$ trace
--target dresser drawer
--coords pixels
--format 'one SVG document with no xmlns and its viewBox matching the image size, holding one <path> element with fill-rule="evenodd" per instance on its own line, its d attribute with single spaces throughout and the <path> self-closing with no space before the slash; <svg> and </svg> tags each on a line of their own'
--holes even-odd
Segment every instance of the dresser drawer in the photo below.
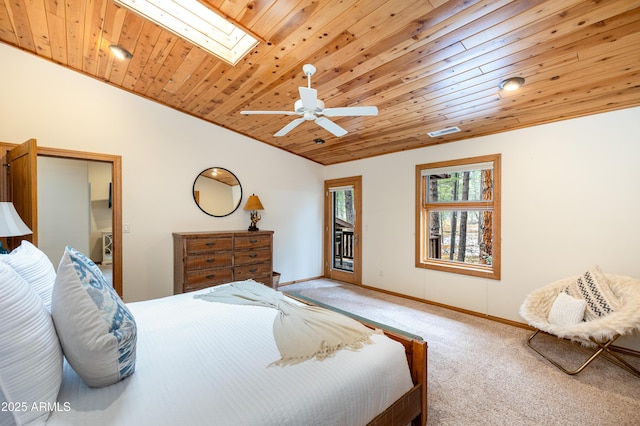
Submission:
<svg viewBox="0 0 640 426">
<path fill-rule="evenodd" d="M 256 277 L 262 275 L 271 274 L 271 262 L 267 263 L 263 263 L 244 266 L 238 266 L 234 267 L 234 280 L 243 280 Z"/>
<path fill-rule="evenodd" d="M 236 236 L 234 244 L 234 250 L 248 250 L 252 249 L 263 248 L 270 249 L 272 240 L 270 235 L 244 235 L 240 236 Z"/>
<path fill-rule="evenodd" d="M 204 238 L 191 238 L 186 240 L 186 247 L 187 255 L 197 254 L 198 253 L 220 251 L 232 251 L 232 236 L 226 237 Z"/>
<path fill-rule="evenodd" d="M 200 269 L 223 267 L 232 267 L 232 252 L 213 252 L 215 253 L 193 255 L 189 256 L 185 259 L 186 270 L 188 271 Z"/>
<path fill-rule="evenodd" d="M 206 282 L 201 282 L 203 283 L 191 284 L 185 283 L 185 284 L 183 288 L 183 293 L 196 291 L 217 285 L 224 284 L 222 283 L 213 284 Z"/>
<path fill-rule="evenodd" d="M 234 252 L 234 266 L 240 266 L 264 262 L 271 262 L 271 251 L 266 248 L 264 249 L 259 249 L 247 251 Z"/>
<path fill-rule="evenodd" d="M 233 273 L 233 268 L 219 268 L 217 269 L 207 269 L 188 271 L 186 274 L 185 290 L 190 291 L 232 281 Z"/>
<path fill-rule="evenodd" d="M 253 280 L 257 282 L 261 283 L 269 287 L 273 287 L 273 279 L 272 274 L 266 274 L 264 275 L 252 277 Z"/>
</svg>

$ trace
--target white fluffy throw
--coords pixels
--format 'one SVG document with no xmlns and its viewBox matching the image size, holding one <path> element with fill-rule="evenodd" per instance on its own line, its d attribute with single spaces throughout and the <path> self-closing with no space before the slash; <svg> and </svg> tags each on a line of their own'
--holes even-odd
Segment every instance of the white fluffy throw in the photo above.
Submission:
<svg viewBox="0 0 640 426">
<path fill-rule="evenodd" d="M 535 290 L 527 296 L 520 309 L 520 315 L 532 326 L 538 329 L 557 336 L 579 342 L 586 346 L 596 346 L 588 339 L 592 337 L 598 341 L 606 341 L 617 335 L 629 334 L 640 329 L 640 280 L 629 277 L 605 274 L 611 289 L 617 298 L 620 304 L 617 310 L 610 314 L 593 320 L 580 322 L 576 324 L 561 325 L 553 324 L 548 320 L 550 312 L 554 302 L 561 291 L 581 276 L 575 276 L 563 279 Z"/>
<path fill-rule="evenodd" d="M 352 318 L 324 308 L 298 304 L 281 293 L 251 280 L 235 282 L 214 287 L 210 292 L 193 296 L 211 302 L 254 305 L 277 309 L 280 314 L 275 317 L 273 327 L 274 339 L 282 358 L 274 362 L 273 365 L 286 365 L 295 364 L 313 358 L 321 360 L 342 349 L 358 350 L 364 344 L 374 343 L 370 338 L 372 333 L 381 333 L 381 330 L 372 330 Z"/>
</svg>

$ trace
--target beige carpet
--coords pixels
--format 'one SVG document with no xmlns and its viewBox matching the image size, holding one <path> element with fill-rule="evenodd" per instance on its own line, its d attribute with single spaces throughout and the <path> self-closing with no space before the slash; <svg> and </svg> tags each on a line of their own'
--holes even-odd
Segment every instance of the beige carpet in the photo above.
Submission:
<svg viewBox="0 0 640 426">
<path fill-rule="evenodd" d="M 568 376 L 554 367 L 527 346 L 526 341 L 531 333 L 527 330 L 362 288 L 358 286 L 327 280 L 314 280 L 280 287 L 283 292 L 294 292 L 356 314 L 421 336 L 428 344 L 428 425 L 640 425 L 640 379 L 604 360 L 597 360 L 576 376 Z M 545 335 L 538 346 L 565 358 L 570 369 L 579 366 L 589 355 L 583 348 Z M 640 368 L 640 359 L 626 356 L 627 361 Z"/>
<path fill-rule="evenodd" d="M 105 265 L 99 264 L 96 266 L 98 266 L 102 273 L 105 279 L 110 286 L 113 287 L 112 270 L 112 264 Z"/>
</svg>

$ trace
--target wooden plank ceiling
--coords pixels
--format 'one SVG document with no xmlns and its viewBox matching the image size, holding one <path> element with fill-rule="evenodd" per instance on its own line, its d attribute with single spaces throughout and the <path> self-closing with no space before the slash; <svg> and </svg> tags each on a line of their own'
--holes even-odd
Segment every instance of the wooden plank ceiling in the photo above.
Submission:
<svg viewBox="0 0 640 426">
<path fill-rule="evenodd" d="M 0 0 L 0 41 L 141 96 L 325 165 L 380 155 L 586 115 L 640 105 L 640 0 L 458 0 L 210 0 L 205 4 L 238 22 L 264 40 L 234 67 L 108 0 Z M 308 62 L 318 68 L 311 85 L 328 107 L 376 105 L 380 113 L 374 117 L 339 117 L 331 119 L 349 132 L 337 138 L 310 120 L 283 137 L 272 135 L 296 117 L 281 115 L 240 115 L 241 110 L 291 110 L 299 96 L 298 87 L 308 84 L 301 67 Z M 499 81 L 514 75 L 527 79 L 523 88 L 513 93 L 498 90 Z M 134 54 L 130 61 L 115 60 L 107 46 L 117 43 Z M 426 133 L 456 125 L 463 131 L 432 139 Z M 322 146 L 313 142 L 323 138 Z"/>
</svg>

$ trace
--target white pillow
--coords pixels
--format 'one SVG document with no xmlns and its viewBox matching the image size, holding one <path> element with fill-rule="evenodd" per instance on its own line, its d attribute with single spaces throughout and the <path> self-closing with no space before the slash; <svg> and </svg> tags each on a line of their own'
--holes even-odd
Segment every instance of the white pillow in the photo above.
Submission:
<svg viewBox="0 0 640 426">
<path fill-rule="evenodd" d="M 21 276 L 26 280 L 40 297 L 46 308 L 50 311 L 51 301 L 51 295 L 56 275 L 55 269 L 48 256 L 28 241 L 23 240 L 20 245 L 8 254 L 0 255 L 0 261 L 10 265 Z"/>
<path fill-rule="evenodd" d="M 4 411 L 0 416 L 0 422 L 20 425 L 25 424 L 44 423 L 49 415 L 48 409 L 54 405 L 60 388 L 62 377 L 63 356 L 51 317 L 38 296 L 25 280 L 12 267 L 0 262 L 0 406 Z M 15 408 L 7 414 L 6 408 Z"/>
<path fill-rule="evenodd" d="M 66 247 L 58 268 L 52 296 L 52 315 L 65 356 L 71 366 L 88 386 L 101 387 L 116 383 L 134 372 L 135 366 L 137 331 L 134 318 L 115 290 L 107 283 L 98 267 L 84 255 L 71 247 Z"/>
<path fill-rule="evenodd" d="M 549 322 L 556 325 L 570 325 L 579 323 L 583 321 L 587 304 L 585 300 L 575 298 L 564 292 L 560 292 L 553 304 L 548 317 Z"/>
</svg>

